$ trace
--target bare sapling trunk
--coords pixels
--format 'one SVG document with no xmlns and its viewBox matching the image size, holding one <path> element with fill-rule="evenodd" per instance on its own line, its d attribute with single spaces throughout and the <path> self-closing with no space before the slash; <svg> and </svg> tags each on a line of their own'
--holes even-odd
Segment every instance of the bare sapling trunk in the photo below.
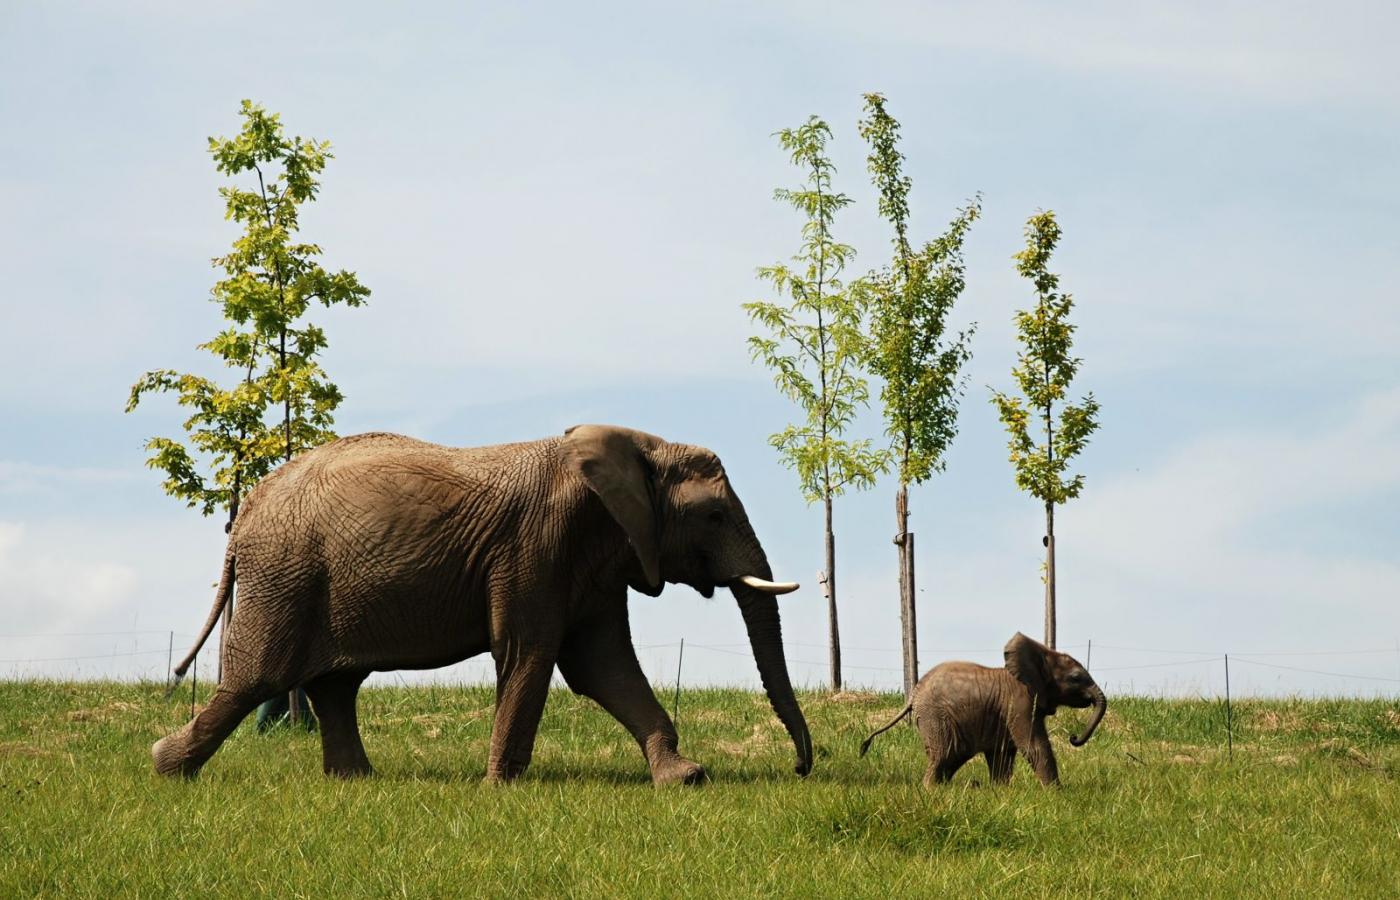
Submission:
<svg viewBox="0 0 1400 900">
<path fill-rule="evenodd" d="M 233 604 L 233 599 L 231 595 L 229 600 L 225 605 L 222 615 L 219 642 L 218 661 L 216 681 L 222 683 L 222 666 L 229 624 L 231 620 Z M 230 507 L 230 516 L 225 528 L 226 534 L 231 534 L 231 530 L 237 514 L 238 501 L 237 497 L 238 483 L 239 479 L 236 474 L 235 481 L 234 495 Z"/>
<path fill-rule="evenodd" d="M 1045 645 L 1053 650 L 1056 646 L 1056 597 L 1055 578 L 1054 503 L 1053 498 L 1046 498 L 1046 532 L 1044 543 L 1046 548 L 1045 599 Z M 1045 417 L 1047 460 L 1054 462 L 1054 430 L 1051 404 L 1047 402 L 1045 409 Z M 1046 372 L 1047 390 L 1049 385 L 1049 370 L 1047 366 Z"/>
<path fill-rule="evenodd" d="M 832 500 L 829 493 L 825 500 L 826 529 L 825 534 L 825 584 L 828 603 L 829 633 L 830 675 L 833 692 L 842 690 L 840 643 L 838 620 L 835 563 L 835 543 L 832 522 Z"/>
<path fill-rule="evenodd" d="M 1056 645 L 1056 588 L 1055 567 L 1054 502 L 1046 501 L 1046 531 L 1045 544 L 1046 548 L 1045 597 L 1045 645 L 1053 650 Z"/>
<path fill-rule="evenodd" d="M 908 529 L 908 505 L 907 486 L 902 484 L 896 496 L 897 534 L 893 542 L 898 546 L 899 562 L 900 617 L 901 622 L 903 682 L 906 701 L 912 700 L 913 691 L 918 679 L 917 638 L 915 598 L 914 536 Z"/>
</svg>

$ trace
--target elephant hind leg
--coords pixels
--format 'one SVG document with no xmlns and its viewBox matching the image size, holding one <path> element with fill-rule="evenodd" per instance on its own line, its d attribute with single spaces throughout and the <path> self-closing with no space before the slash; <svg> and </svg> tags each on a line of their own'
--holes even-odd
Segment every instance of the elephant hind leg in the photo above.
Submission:
<svg viewBox="0 0 1400 900">
<path fill-rule="evenodd" d="M 928 766 L 924 778 L 924 785 L 950 782 L 953 776 L 971 757 L 965 754 L 934 755 L 931 752 Z"/>
<path fill-rule="evenodd" d="M 947 727 L 935 720 L 929 723 L 924 734 L 928 765 L 924 778 L 924 784 L 947 783 L 953 776 L 974 754 L 973 748 L 967 746 L 959 730 L 955 727 Z"/>
<path fill-rule="evenodd" d="M 326 774 L 346 778 L 370 774 L 374 771 L 365 752 L 358 726 L 356 704 L 358 691 L 368 672 L 340 672 L 320 676 L 306 683 L 304 687 L 319 720 L 323 754 L 323 770 Z"/>
<path fill-rule="evenodd" d="M 221 684 L 205 708 L 181 728 L 158 741 L 151 747 L 155 770 L 161 775 L 193 777 L 246 716 L 263 700 L 277 692 L 273 690 L 263 691 L 244 687 L 229 689 Z"/>
<path fill-rule="evenodd" d="M 495 652 L 497 673 L 497 698 L 486 778 L 486 782 L 499 783 L 514 780 L 526 771 L 532 758 L 535 737 L 546 702 L 555 664 L 556 647 L 523 649 L 515 642 L 506 642 Z"/>
</svg>

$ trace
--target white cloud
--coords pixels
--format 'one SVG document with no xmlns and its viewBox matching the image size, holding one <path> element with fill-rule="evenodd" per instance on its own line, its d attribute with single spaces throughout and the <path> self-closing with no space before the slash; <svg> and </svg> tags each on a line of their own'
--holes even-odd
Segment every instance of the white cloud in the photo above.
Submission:
<svg viewBox="0 0 1400 900">
<path fill-rule="evenodd" d="M 1321 664 L 1298 657 L 1293 665 L 1394 679 L 1395 660 L 1356 653 L 1390 645 L 1400 633 L 1395 604 L 1400 595 L 1400 562 L 1374 554 L 1364 514 L 1375 517 L 1374 506 L 1400 500 L 1400 389 L 1366 397 L 1333 427 L 1240 431 L 1197 437 L 1170 453 L 1159 465 L 1096 482 L 1069 509 L 1064 548 L 1078 587 L 1069 595 L 1077 618 L 1110 643 L 1153 648 L 1199 649 L 1205 652 L 1340 652 Z M 1369 689 L 1384 683 L 1304 676 L 1297 683 L 1315 690 Z M 1395 512 L 1384 513 L 1383 534 L 1395 534 Z M 1139 655 L 1134 662 L 1162 661 Z"/>
<path fill-rule="evenodd" d="M 1289 514 L 1306 515 L 1309 507 L 1392 491 L 1400 486 L 1400 468 L 1394 464 L 1400 449 L 1400 388 L 1364 397 L 1349 418 L 1330 431 L 1240 431 L 1202 436 L 1191 440 L 1150 471 L 1107 478 L 1086 494 L 1075 516 L 1096 527 L 1096 545 L 1105 559 L 1141 562 L 1145 550 L 1153 557 L 1237 554 L 1250 544 L 1268 543 L 1249 538 L 1269 528 L 1271 518 Z"/>
<path fill-rule="evenodd" d="M 60 677 L 163 677 L 168 649 L 172 642 L 177 655 L 191 640 L 209 609 L 223 538 L 221 527 L 191 528 L 189 517 L 164 516 L 154 520 L 105 514 L 87 520 L 51 519 L 0 522 L 0 664 L 0 677 L 44 675 Z"/>
<path fill-rule="evenodd" d="M 130 563 L 91 557 L 90 548 L 54 545 L 32 539 L 25 524 L 18 522 L 0 522 L 0 585 L 8 606 L 7 627 L 26 631 L 69 628 L 89 621 L 119 608 L 133 597 L 138 580 L 135 570 Z"/>
</svg>

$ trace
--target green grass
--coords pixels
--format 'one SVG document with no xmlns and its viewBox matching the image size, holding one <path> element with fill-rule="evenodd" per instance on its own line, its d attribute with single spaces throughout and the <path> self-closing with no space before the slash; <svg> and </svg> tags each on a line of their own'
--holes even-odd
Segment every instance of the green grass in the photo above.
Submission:
<svg viewBox="0 0 1400 900">
<path fill-rule="evenodd" d="M 817 747 L 817 768 L 806 781 L 792 776 L 793 748 L 760 695 L 735 690 L 683 691 L 679 724 L 683 751 L 706 765 L 713 781 L 705 787 L 654 789 L 631 737 L 593 704 L 561 690 L 552 695 L 539 734 L 534 762 L 524 780 L 504 788 L 482 785 L 494 694 L 493 688 L 377 688 L 361 693 L 361 722 L 377 776 L 347 784 L 321 776 L 318 737 L 284 730 L 267 736 L 243 725 L 192 783 L 164 780 L 150 772 L 149 745 L 189 715 L 189 688 L 167 703 L 156 684 L 0 682 L 0 897 L 702 897 L 1148 897 L 1400 897 L 1400 708 L 1392 701 L 1351 699 L 1236 702 L 1233 761 L 1227 754 L 1223 706 L 1217 702 L 1114 698 L 1099 734 L 1080 751 L 1066 744 L 1084 716 L 1067 711 L 1053 727 L 1065 789 L 1044 791 L 1022 763 L 1009 787 L 989 787 L 983 762 L 974 760 L 947 787 L 923 789 L 923 749 L 913 728 L 898 727 L 882 736 L 864 761 L 855 757 L 860 740 L 901 705 L 893 695 L 804 693 L 801 697 Z"/>
</svg>

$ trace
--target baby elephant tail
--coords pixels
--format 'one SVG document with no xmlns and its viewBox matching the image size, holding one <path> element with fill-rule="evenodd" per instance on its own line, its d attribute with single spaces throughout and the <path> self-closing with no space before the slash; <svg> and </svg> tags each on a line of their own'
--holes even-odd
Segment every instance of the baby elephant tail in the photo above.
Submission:
<svg viewBox="0 0 1400 900">
<path fill-rule="evenodd" d="M 912 712 L 912 703 L 910 703 L 892 720 L 887 724 L 870 735 L 861 745 L 859 756 L 864 757 L 875 737 L 894 726 Z"/>
</svg>

